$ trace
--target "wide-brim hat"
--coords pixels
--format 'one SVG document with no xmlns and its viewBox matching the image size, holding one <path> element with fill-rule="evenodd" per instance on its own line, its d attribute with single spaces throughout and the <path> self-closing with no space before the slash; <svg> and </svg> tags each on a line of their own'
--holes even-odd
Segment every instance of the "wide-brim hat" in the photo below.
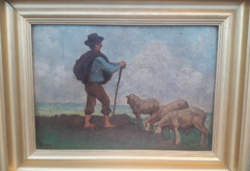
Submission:
<svg viewBox="0 0 250 171">
<path fill-rule="evenodd" d="M 88 36 L 88 41 L 87 39 L 84 43 L 86 44 L 84 45 L 91 46 L 92 46 L 100 44 L 104 39 L 103 37 L 98 36 L 98 34 L 97 33 L 93 33 L 89 35 Z"/>
</svg>

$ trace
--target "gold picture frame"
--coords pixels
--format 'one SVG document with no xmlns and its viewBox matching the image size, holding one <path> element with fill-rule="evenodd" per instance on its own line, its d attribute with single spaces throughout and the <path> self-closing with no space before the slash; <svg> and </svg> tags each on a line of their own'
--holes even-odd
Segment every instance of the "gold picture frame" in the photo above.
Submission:
<svg viewBox="0 0 250 171">
<path fill-rule="evenodd" d="M 79 170 L 218 170 L 247 171 L 249 166 L 250 146 L 250 136 L 248 132 L 250 128 L 250 72 L 249 68 L 250 48 L 250 19 L 249 0 L 193 1 L 186 0 L 182 1 L 150 1 L 140 0 L 116 1 L 112 0 L 102 1 L 86 1 L 74 0 L 70 1 L 62 0 L 58 1 L 34 0 L 11 0 L 7 2 L 0 0 L 1 15 L 0 78 L 0 136 L 1 140 L 0 149 L 0 169 L 21 171 L 28 170 L 62 170 L 66 171 Z M 214 116 L 212 151 L 172 151 L 150 150 L 36 150 L 35 141 L 33 73 L 32 55 L 31 24 L 67 24 L 98 25 L 206 25 L 219 26 L 218 46 Z"/>
<path fill-rule="evenodd" d="M 7 138 L 6 129 L 5 110 L 4 98 L 4 94 L 3 75 L 3 65 L 2 61 L 3 57 L 2 48 L 2 42 L 3 40 L 1 34 L 2 36 L 2 29 L 4 21 L 4 12 L 3 8 L 5 4 L 4 5 L 4 1 L 0 1 L 0 140 L 1 138 L 0 145 L 0 170 L 3 171 L 1 170 L 5 171 L 8 170 L 8 162 L 7 157 L 8 159 L 7 152 L 7 141 L 6 136 Z"/>
</svg>

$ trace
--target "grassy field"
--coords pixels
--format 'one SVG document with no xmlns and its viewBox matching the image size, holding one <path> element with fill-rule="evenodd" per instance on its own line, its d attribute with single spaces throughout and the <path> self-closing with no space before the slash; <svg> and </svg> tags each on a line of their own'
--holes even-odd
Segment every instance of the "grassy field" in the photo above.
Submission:
<svg viewBox="0 0 250 171">
<path fill-rule="evenodd" d="M 108 129 L 104 129 L 100 126 L 88 131 L 82 129 L 84 122 L 84 112 L 85 104 L 76 104 L 72 103 L 68 104 L 36 104 L 36 118 L 44 118 L 42 122 L 36 122 L 36 144 L 38 149 L 150 149 L 173 150 L 211 150 L 212 146 L 212 123 L 213 119 L 212 114 L 207 114 L 207 118 L 204 126 L 209 130 L 209 144 L 207 148 L 198 147 L 200 140 L 200 132 L 196 129 L 191 129 L 190 135 L 183 134 L 182 130 L 180 131 L 181 147 L 176 147 L 173 142 L 175 141 L 175 134 L 169 139 L 169 133 L 167 130 L 164 136 L 156 134 L 152 127 L 151 132 L 146 132 L 142 124 L 138 125 L 137 126 L 135 117 L 131 110 L 128 106 L 117 106 L 116 111 L 116 115 L 125 114 L 129 117 L 128 123 L 119 125 L 121 126 L 112 130 Z M 100 116 L 101 105 L 96 105 L 94 116 Z M 142 115 L 141 121 L 145 120 L 146 115 Z M 109 135 L 107 140 L 107 137 L 101 135 Z M 101 119 L 100 123 L 104 121 Z M 69 118 L 64 120 L 63 118 Z"/>
<path fill-rule="evenodd" d="M 134 123 L 135 119 L 131 118 L 125 114 L 121 115 L 117 115 L 113 118 L 111 118 L 111 122 L 112 122 L 118 126 L 115 128 L 103 128 L 103 117 L 99 116 L 93 116 L 91 122 L 97 125 L 93 128 L 85 129 L 81 128 L 84 124 L 84 117 L 79 115 L 60 115 L 49 117 L 40 117 L 36 116 L 36 144 L 38 149 L 125 149 L 158 150 L 195 150 L 204 151 L 211 150 L 211 137 L 210 135 L 209 143 L 208 147 L 199 147 L 198 145 L 200 138 L 199 132 L 194 129 L 191 131 L 190 135 L 185 135 L 180 132 L 181 140 L 181 145 L 179 146 L 174 145 L 175 140 L 174 135 L 170 140 L 167 133 L 164 136 L 157 134 L 152 131 L 148 132 L 143 129 L 142 125 L 138 125 Z"/>
</svg>

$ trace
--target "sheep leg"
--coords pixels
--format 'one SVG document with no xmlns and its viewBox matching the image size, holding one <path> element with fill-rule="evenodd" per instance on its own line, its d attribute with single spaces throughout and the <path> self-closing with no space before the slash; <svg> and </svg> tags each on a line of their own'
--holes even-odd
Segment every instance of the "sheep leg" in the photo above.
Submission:
<svg viewBox="0 0 250 171">
<path fill-rule="evenodd" d="M 205 137 L 205 143 L 204 147 L 207 147 L 208 145 L 208 135 L 209 133 L 207 129 L 203 126 L 203 133 Z"/>
<path fill-rule="evenodd" d="M 201 140 L 199 146 L 201 146 L 203 141 L 203 137 L 205 136 L 205 148 L 208 144 L 208 131 L 207 130 L 203 125 L 199 124 L 194 124 L 194 125 L 201 133 Z"/>
<path fill-rule="evenodd" d="M 180 135 L 178 129 L 177 129 L 178 141 L 178 145 L 180 145 Z"/>
<path fill-rule="evenodd" d="M 166 132 L 166 127 L 163 127 L 162 134 L 164 136 Z"/>
<path fill-rule="evenodd" d="M 201 133 L 201 137 L 200 142 L 198 146 L 202 146 L 204 137 L 204 135 L 205 134 Z"/>
<path fill-rule="evenodd" d="M 144 126 L 146 131 L 150 131 L 151 129 L 151 124 L 149 123 L 144 123 Z"/>
<path fill-rule="evenodd" d="M 136 116 L 137 120 L 137 124 L 140 124 L 140 113 L 137 113 Z"/>
<path fill-rule="evenodd" d="M 174 144 L 179 145 L 180 143 L 179 132 L 177 127 L 175 127 L 174 130 L 175 131 L 176 143 Z"/>
<path fill-rule="evenodd" d="M 168 128 L 169 134 L 170 139 L 172 136 L 172 129 Z"/>
<path fill-rule="evenodd" d="M 207 147 L 208 145 L 208 138 L 209 132 L 204 126 L 205 138 L 206 138 L 205 141 L 205 146 L 203 147 Z"/>
</svg>

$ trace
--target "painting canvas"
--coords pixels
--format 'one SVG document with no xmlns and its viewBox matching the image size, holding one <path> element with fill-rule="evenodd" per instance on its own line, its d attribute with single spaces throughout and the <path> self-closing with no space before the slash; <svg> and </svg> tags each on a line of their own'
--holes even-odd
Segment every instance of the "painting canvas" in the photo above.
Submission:
<svg viewBox="0 0 250 171">
<path fill-rule="evenodd" d="M 32 25 L 32 36 L 34 75 L 36 144 L 38 149 L 129 149 L 152 150 L 196 150 L 207 151 L 212 150 L 213 119 L 217 48 L 218 27 L 212 26 L 101 26 L 79 25 Z M 88 69 L 87 81 L 78 80 L 73 67 L 83 57 L 87 59 L 86 54 L 97 52 L 88 63 L 83 62 Z M 104 73 L 108 74 L 108 80 Z"/>
</svg>

